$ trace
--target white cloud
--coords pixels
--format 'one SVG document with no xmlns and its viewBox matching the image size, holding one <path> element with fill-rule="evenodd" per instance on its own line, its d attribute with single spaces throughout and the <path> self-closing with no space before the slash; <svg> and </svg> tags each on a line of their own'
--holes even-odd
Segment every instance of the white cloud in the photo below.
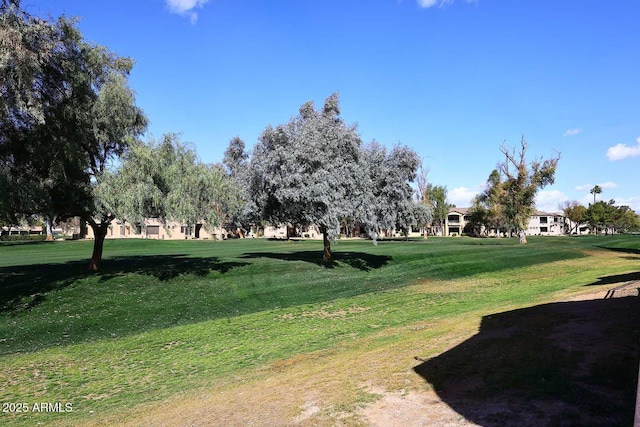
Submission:
<svg viewBox="0 0 640 427">
<path fill-rule="evenodd" d="M 166 0 L 166 4 L 171 12 L 186 16 L 190 18 L 192 24 L 196 24 L 198 16 L 193 10 L 197 8 L 201 8 L 210 0 Z"/>
<path fill-rule="evenodd" d="M 611 188 L 616 188 L 618 187 L 617 183 L 611 181 L 607 181 L 607 182 L 596 184 L 599 185 L 602 189 Z M 592 184 L 583 184 L 585 185 L 580 185 L 575 187 L 576 192 L 577 191 L 585 191 L 590 190 L 595 186 Z"/>
<path fill-rule="evenodd" d="M 618 186 L 615 182 L 609 181 L 606 182 L 598 184 L 600 187 L 604 189 L 609 188 L 617 188 Z"/>
<path fill-rule="evenodd" d="M 455 0 L 417 0 L 418 6 L 421 8 L 427 8 L 439 6 L 443 6 L 447 4 L 451 3 Z M 474 3 L 478 0 L 464 0 L 464 2 L 469 3 Z"/>
<path fill-rule="evenodd" d="M 556 190 L 541 190 L 538 194 L 535 201 L 536 207 L 539 210 L 546 212 L 560 212 L 561 210 L 560 205 L 569 199 L 566 194 L 560 191 Z"/>
<path fill-rule="evenodd" d="M 570 129 L 566 130 L 563 136 L 573 136 L 577 135 L 583 131 L 581 128 L 572 128 L 574 129 Z"/>
<path fill-rule="evenodd" d="M 631 196 L 633 197 L 625 198 L 619 198 L 615 199 L 617 207 L 618 206 L 628 206 L 637 213 L 640 213 L 640 196 Z"/>
<path fill-rule="evenodd" d="M 474 189 L 470 189 L 465 187 L 458 187 L 448 192 L 447 197 L 447 202 L 455 205 L 460 208 L 467 207 L 471 207 L 471 203 L 473 198 L 480 192 L 479 188 Z"/>
<path fill-rule="evenodd" d="M 620 160 L 633 157 L 640 156 L 640 136 L 636 140 L 637 144 L 634 146 L 628 146 L 625 144 L 618 144 L 614 146 L 608 148 L 606 155 L 609 160 L 612 161 Z"/>
</svg>

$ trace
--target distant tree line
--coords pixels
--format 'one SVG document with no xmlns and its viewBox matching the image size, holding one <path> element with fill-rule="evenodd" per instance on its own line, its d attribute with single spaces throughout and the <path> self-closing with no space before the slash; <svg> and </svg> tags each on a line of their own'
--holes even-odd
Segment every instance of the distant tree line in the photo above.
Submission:
<svg viewBox="0 0 640 427">
<path fill-rule="evenodd" d="M 616 201 L 612 199 L 607 202 L 595 200 L 595 195 L 603 193 L 601 187 L 596 185 L 591 191 L 594 196 L 594 203 L 589 203 L 588 208 L 576 201 L 567 201 L 561 207 L 566 218 L 571 221 L 571 225 L 567 232 L 569 234 L 578 234 L 580 226 L 588 225 L 592 234 L 609 234 L 618 232 L 627 233 L 640 231 L 640 217 L 629 206 L 623 205 L 616 205 Z"/>
<path fill-rule="evenodd" d="M 166 134 L 159 140 L 140 141 L 148 126 L 144 113 L 137 105 L 127 80 L 135 61 L 112 53 L 108 48 L 86 42 L 73 19 L 62 17 L 52 21 L 33 16 L 22 9 L 19 0 L 0 0 L 0 217 L 1 224 L 15 224 L 36 216 L 42 219 L 50 239 L 53 225 L 77 217 L 93 229 L 94 247 L 89 269 L 99 270 L 107 230 L 116 218 L 140 225 L 149 216 L 165 222 L 173 219 L 191 227 L 200 221 L 212 226 L 224 225 L 246 231 L 255 224 L 318 226 L 324 238 L 324 259 L 331 260 L 331 241 L 342 232 L 351 236 L 356 228 L 376 240 L 392 229 L 407 235 L 412 226 L 428 229 L 434 217 L 443 222 L 441 192 L 430 185 L 415 198 L 413 185 L 422 163 L 414 150 L 400 144 L 389 149 L 375 142 L 363 144 L 355 126 L 342 121 L 337 93 L 330 96 L 318 111 L 310 101 L 302 105 L 298 115 L 286 123 L 266 127 L 250 154 L 243 141 L 235 137 L 228 146 L 222 164 L 204 164 L 193 149 L 175 134 Z"/>
<path fill-rule="evenodd" d="M 506 158 L 490 174 L 483 191 L 474 198 L 469 214 L 473 232 L 477 235 L 487 234 L 492 231 L 501 234 L 510 235 L 517 232 L 522 243 L 526 242 L 525 230 L 530 218 L 535 212 L 535 197 L 538 190 L 554 182 L 555 172 L 560 158 L 560 154 L 545 160 L 537 159 L 528 163 L 525 158 L 528 145 L 523 136 L 518 152 L 503 145 L 500 150 Z M 596 201 L 596 196 L 604 190 L 597 184 L 589 191 L 594 197 L 594 202 L 586 207 L 576 201 L 566 202 L 560 207 L 566 219 L 570 221 L 566 230 L 566 234 L 576 234 L 580 226 L 587 224 L 592 234 L 640 231 L 640 217 L 628 206 L 616 206 L 614 199 L 608 202 Z"/>
<path fill-rule="evenodd" d="M 159 140 L 140 141 L 148 126 L 144 112 L 137 105 L 127 79 L 135 61 L 111 52 L 108 48 L 86 42 L 73 19 L 46 20 L 29 14 L 21 8 L 19 0 L 0 0 L 0 226 L 40 217 L 50 239 L 53 225 L 78 217 L 93 229 L 94 245 L 89 269 L 99 270 L 107 231 L 116 218 L 139 226 L 150 216 L 164 223 L 175 220 L 190 228 L 201 222 L 210 227 L 224 226 L 244 234 L 257 226 L 273 225 L 299 227 L 318 226 L 323 238 L 323 259 L 332 261 L 331 242 L 341 234 L 348 236 L 365 235 L 376 241 L 394 231 L 407 236 L 414 226 L 425 234 L 442 231 L 449 209 L 446 187 L 431 184 L 416 152 L 403 144 L 388 148 L 375 141 L 364 144 L 355 125 L 343 122 L 337 93 L 330 95 L 319 110 L 309 101 L 300 106 L 298 114 L 285 123 L 267 126 L 250 152 L 238 136 L 230 141 L 221 164 L 205 164 L 190 145 L 183 143 L 177 134 L 166 134 Z M 472 220 L 477 229 L 504 229 L 518 233 L 523 243 L 527 241 L 524 232 L 538 190 L 552 183 L 559 157 L 529 162 L 525 159 L 527 144 L 523 137 L 519 151 L 502 146 L 505 161 L 489 175 L 486 190 L 473 201 Z M 594 204 L 582 211 L 576 206 L 567 206 L 566 216 L 588 222 L 596 229 L 637 229 L 637 218 L 630 209 L 594 200 L 601 189 L 593 188 Z"/>
</svg>

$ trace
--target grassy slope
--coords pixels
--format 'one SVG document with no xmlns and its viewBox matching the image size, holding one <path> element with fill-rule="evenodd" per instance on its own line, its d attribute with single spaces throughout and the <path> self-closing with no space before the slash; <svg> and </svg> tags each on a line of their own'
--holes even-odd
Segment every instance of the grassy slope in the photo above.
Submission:
<svg viewBox="0 0 640 427">
<path fill-rule="evenodd" d="M 638 251 L 638 238 L 611 237 L 605 238 L 534 238 L 529 245 L 519 246 L 512 240 L 431 239 L 425 242 L 383 242 L 375 247 L 369 242 L 340 242 L 335 246 L 337 262 L 329 267 L 320 264 L 319 242 L 286 242 L 252 241 L 204 242 L 108 241 L 103 272 L 91 276 L 84 271 L 90 245 L 86 242 L 0 246 L 0 279 L 2 310 L 0 317 L 1 402 L 73 402 L 72 414 L 0 414 L 8 421 L 28 425 L 35 421 L 75 420 L 106 416 L 144 402 L 165 399 L 181 391 L 223 384 L 278 361 L 319 351 L 334 351 L 396 328 L 526 305 L 551 299 L 555 291 L 581 292 L 582 287 L 606 275 L 636 271 L 633 259 L 608 252 L 608 257 L 595 257 L 590 251 L 602 243 L 620 249 Z"/>
</svg>

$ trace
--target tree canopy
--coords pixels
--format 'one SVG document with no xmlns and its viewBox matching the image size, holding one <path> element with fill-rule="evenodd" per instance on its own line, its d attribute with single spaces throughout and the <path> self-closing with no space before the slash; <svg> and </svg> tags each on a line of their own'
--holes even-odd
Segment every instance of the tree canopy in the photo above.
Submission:
<svg viewBox="0 0 640 427">
<path fill-rule="evenodd" d="M 505 227 L 505 219 L 503 215 L 503 199 L 504 193 L 502 177 L 498 170 L 494 169 L 489 176 L 486 183 L 484 191 L 479 194 L 474 198 L 471 213 L 471 220 L 478 233 L 483 232 L 482 227 L 484 227 L 484 232 L 494 229 L 499 231 Z"/>
<path fill-rule="evenodd" d="M 97 269 L 102 251 L 102 241 L 113 216 L 95 203 L 94 185 L 111 162 L 126 151 L 131 143 L 146 129 L 147 119 L 136 105 L 133 92 L 128 86 L 128 75 L 133 65 L 133 60 L 115 54 L 105 47 L 85 42 L 75 20 L 62 17 L 55 21 L 48 21 L 31 16 L 19 8 L 19 2 L 2 1 L 0 8 L 1 55 L 0 60 L 0 91 L 3 95 L 0 107 L 0 166 L 1 180 L 7 187 L 0 208 L 3 213 L 26 214 L 41 213 L 49 223 L 73 216 L 81 216 L 93 227 L 96 239 L 90 268 Z"/>
<path fill-rule="evenodd" d="M 505 178 L 502 186 L 503 192 L 501 198 L 502 210 L 506 224 L 512 227 L 518 232 L 521 243 L 526 243 L 525 230 L 532 215 L 535 211 L 535 198 L 539 189 L 554 183 L 556 169 L 560 156 L 544 160 L 536 159 L 527 164 L 526 153 L 528 145 L 523 135 L 520 145 L 520 149 L 517 153 L 515 148 L 509 149 L 504 145 L 499 149 L 505 156 L 505 161 L 499 164 L 499 171 Z"/>
<path fill-rule="evenodd" d="M 248 210 L 255 217 L 273 224 L 318 225 L 323 235 L 325 260 L 332 260 L 331 241 L 337 237 L 342 223 L 357 223 L 364 226 L 370 235 L 377 235 L 381 229 L 398 229 L 403 230 L 427 218 L 430 212 L 417 206 L 412 199 L 413 190 L 410 184 L 416 177 L 419 159 L 415 152 L 400 144 L 389 151 L 375 142 L 364 148 L 355 125 L 348 125 L 341 119 L 338 95 L 334 94 L 327 98 L 322 109 L 316 110 L 311 101 L 301 105 L 298 115 L 285 124 L 266 128 L 252 152 L 246 181 Z"/>
<path fill-rule="evenodd" d="M 569 234 L 573 233 L 577 233 L 579 226 L 587 220 L 587 209 L 577 201 L 566 201 L 562 206 L 564 215 L 570 222 L 570 228 L 568 232 Z"/>
<path fill-rule="evenodd" d="M 342 218 L 355 217 L 366 223 L 370 212 L 365 202 L 371 202 L 365 163 L 362 155 L 361 142 L 355 125 L 347 125 L 340 116 L 338 94 L 332 94 L 325 102 L 322 110 L 316 110 L 310 101 L 302 105 L 298 115 L 285 124 L 266 128 L 255 147 L 251 157 L 248 200 L 260 218 L 275 224 L 319 225 L 323 235 L 324 243 L 324 260 L 332 260 L 330 241 L 337 237 Z"/>
<path fill-rule="evenodd" d="M 506 159 L 490 174 L 484 191 L 475 198 L 471 212 L 472 221 L 475 225 L 497 230 L 504 228 L 508 231 L 515 230 L 519 235 L 521 243 L 526 243 L 525 230 L 531 217 L 535 211 L 535 198 L 538 191 L 548 185 L 553 184 L 557 165 L 560 159 L 560 155 L 544 160 L 539 158 L 527 163 L 526 156 L 528 145 L 523 135 L 519 150 L 501 145 L 500 150 Z"/>
<path fill-rule="evenodd" d="M 371 198 L 370 207 L 373 211 L 376 227 L 376 231 L 379 235 L 381 230 L 400 230 L 407 234 L 411 226 L 430 221 L 431 215 L 431 207 L 415 203 L 412 196 L 414 191 L 410 184 L 416 179 L 420 161 L 418 155 L 408 147 L 396 144 L 390 151 L 375 141 L 364 148 L 365 156 L 368 166 L 370 182 Z"/>
<path fill-rule="evenodd" d="M 102 175 L 96 188 L 97 200 L 103 205 L 103 210 L 112 213 L 116 217 L 134 224 L 144 224 L 145 218 L 156 218 L 165 223 L 171 220 L 189 226 L 194 226 L 198 223 L 203 223 L 207 227 L 217 226 L 224 218 L 224 200 L 230 192 L 230 181 L 221 166 L 204 164 L 199 160 L 195 151 L 181 142 L 177 134 L 166 134 L 159 143 L 151 139 L 149 143 L 134 143 L 123 157 L 122 163 L 114 172 L 108 171 Z"/>
</svg>

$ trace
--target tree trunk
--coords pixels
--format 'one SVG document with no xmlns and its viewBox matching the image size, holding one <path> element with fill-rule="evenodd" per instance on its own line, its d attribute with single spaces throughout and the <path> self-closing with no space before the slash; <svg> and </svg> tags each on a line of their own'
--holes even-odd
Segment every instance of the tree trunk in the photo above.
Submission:
<svg viewBox="0 0 640 427">
<path fill-rule="evenodd" d="M 103 246 L 107 231 L 108 224 L 104 223 L 98 224 L 93 224 L 92 222 L 91 226 L 93 230 L 94 234 L 94 243 L 93 252 L 89 267 L 89 270 L 94 271 L 98 271 L 100 268 L 103 251 Z"/>
<path fill-rule="evenodd" d="M 519 240 L 520 244 L 526 244 L 527 242 L 525 231 L 521 230 L 519 232 Z"/>
<path fill-rule="evenodd" d="M 324 250 L 323 255 L 323 261 L 328 262 L 333 262 L 331 250 L 330 241 L 327 234 L 327 229 L 323 225 L 322 229 L 323 237 Z"/>
<path fill-rule="evenodd" d="M 54 240 L 52 228 L 52 222 L 49 216 L 45 218 L 46 236 L 46 241 L 52 241 Z"/>
<path fill-rule="evenodd" d="M 78 237 L 79 239 L 83 239 L 86 238 L 87 228 L 87 222 L 82 218 L 80 218 L 79 227 L 79 233 Z"/>
</svg>

